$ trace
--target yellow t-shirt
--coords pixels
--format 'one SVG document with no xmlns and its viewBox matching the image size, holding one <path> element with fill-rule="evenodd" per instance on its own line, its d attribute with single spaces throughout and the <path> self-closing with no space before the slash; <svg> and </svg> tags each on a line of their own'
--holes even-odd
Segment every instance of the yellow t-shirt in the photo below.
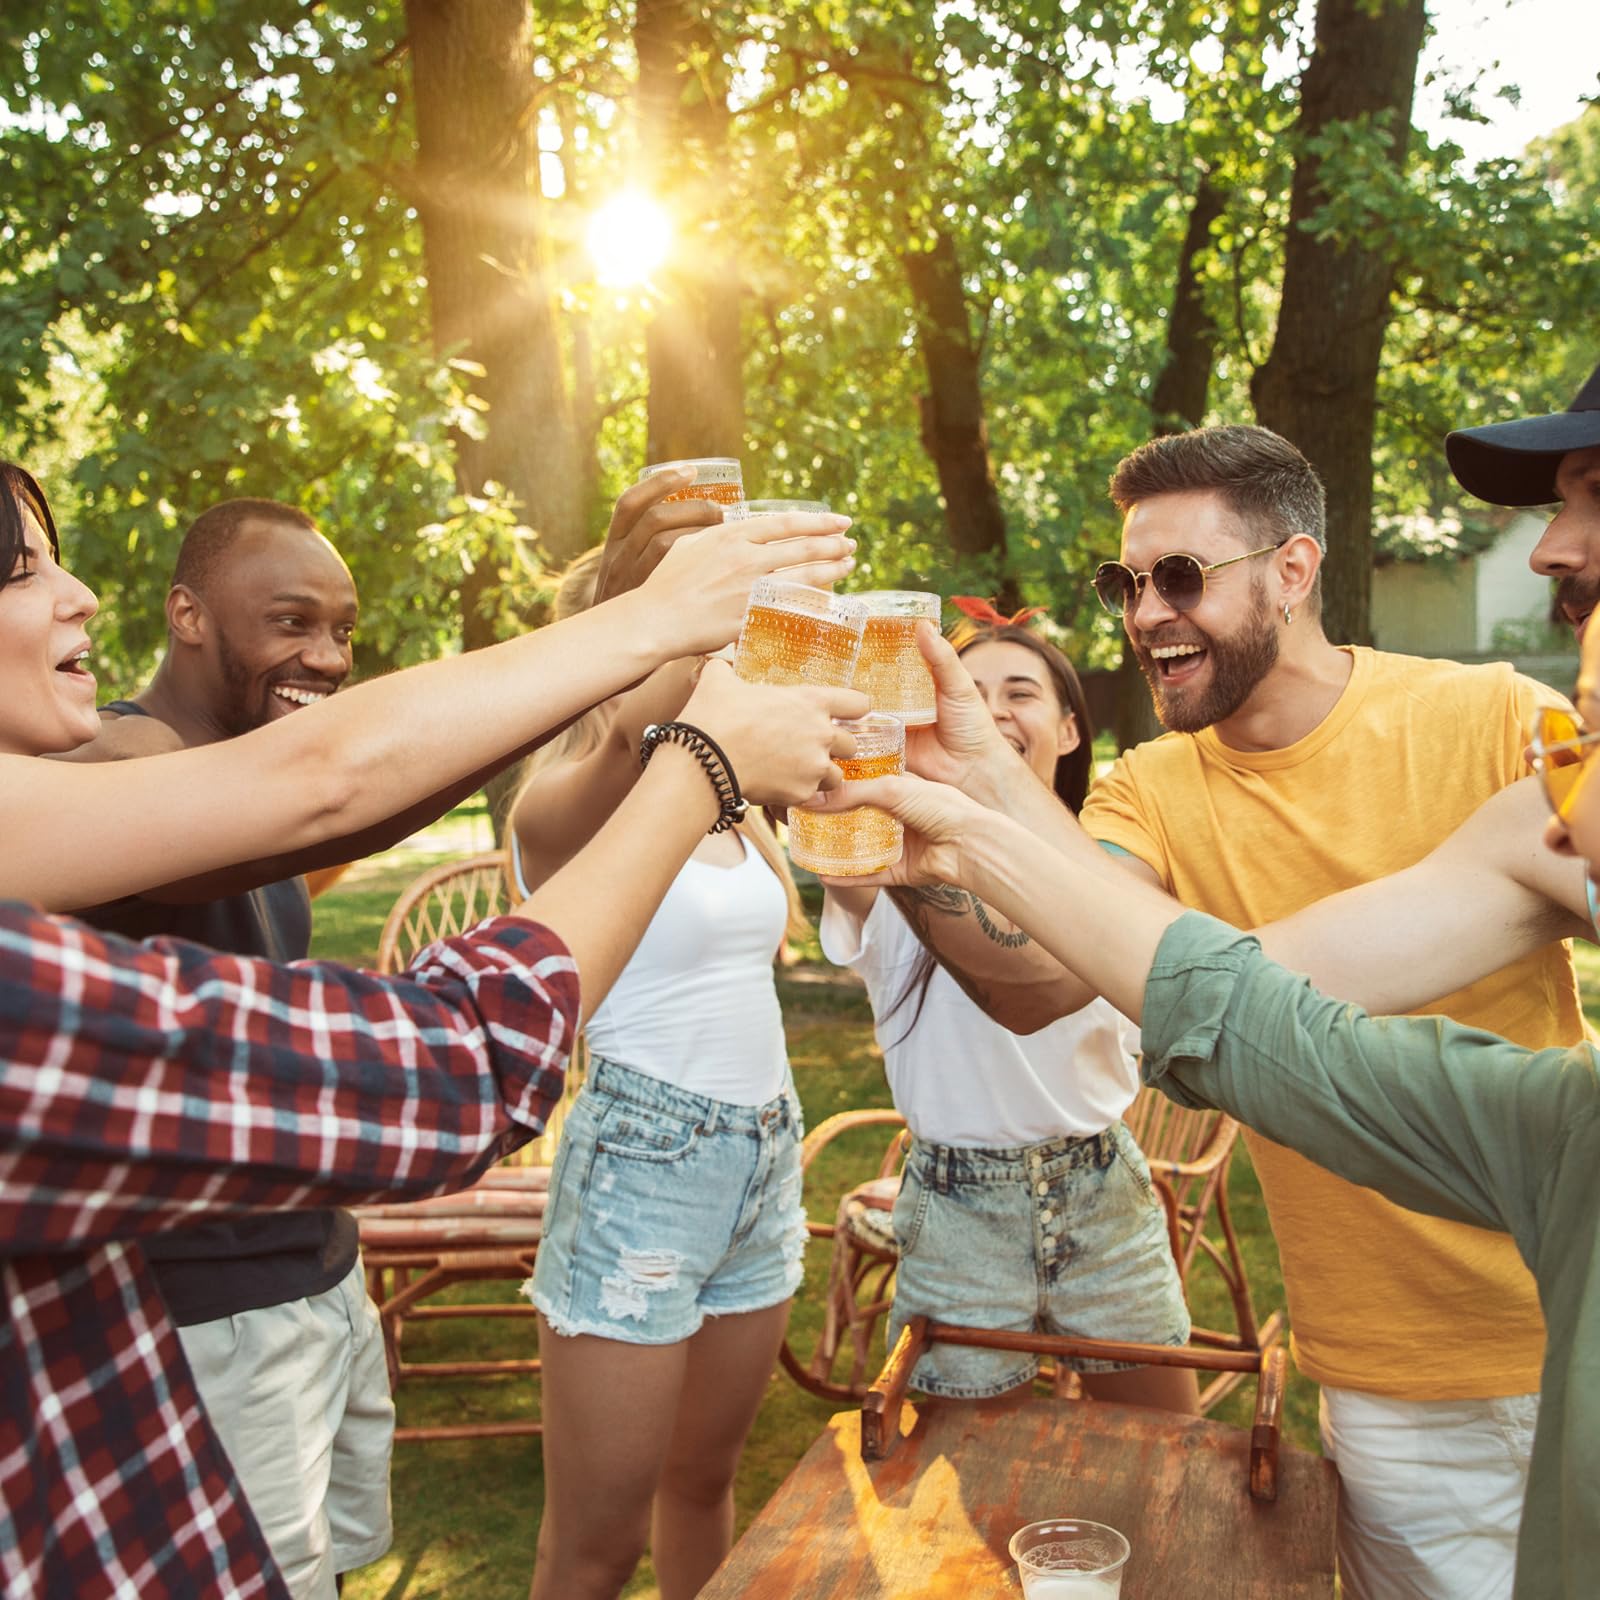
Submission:
<svg viewBox="0 0 1600 1600">
<path fill-rule="evenodd" d="M 1404 869 L 1429 852 L 1493 793 L 1522 776 L 1537 708 L 1561 697 L 1503 665 L 1473 666 L 1355 649 L 1351 679 L 1329 716 L 1310 735 L 1283 749 L 1252 753 L 1228 749 L 1210 728 L 1195 735 L 1169 734 L 1125 754 L 1090 795 L 1081 817 L 1088 832 L 1146 862 L 1179 901 L 1246 929 L 1289 915 L 1320 897 Z M 1533 1283 L 1509 1236 L 1408 1212 L 1279 1146 L 1247 1133 L 1280 1250 L 1297 1361 L 1318 1382 L 1412 1400 L 1487 1397 L 1534 1391 L 1539 1385 L 1544 1330 Z M 1585 1034 L 1569 948 L 1555 943 L 1426 1009 L 1536 1048 L 1579 1041 Z"/>
</svg>

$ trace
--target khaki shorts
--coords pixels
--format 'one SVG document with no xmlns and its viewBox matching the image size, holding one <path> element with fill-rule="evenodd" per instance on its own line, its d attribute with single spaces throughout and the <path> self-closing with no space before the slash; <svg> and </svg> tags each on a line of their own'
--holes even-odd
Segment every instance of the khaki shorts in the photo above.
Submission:
<svg viewBox="0 0 1600 1600">
<path fill-rule="evenodd" d="M 295 1600 L 334 1600 L 336 1574 L 365 1565 L 387 1551 L 392 1537 L 388 1478 L 394 1423 L 378 1315 L 367 1295 L 360 1260 L 340 1284 L 309 1298 L 178 1329 L 179 1335 L 209 1416 Z"/>
</svg>

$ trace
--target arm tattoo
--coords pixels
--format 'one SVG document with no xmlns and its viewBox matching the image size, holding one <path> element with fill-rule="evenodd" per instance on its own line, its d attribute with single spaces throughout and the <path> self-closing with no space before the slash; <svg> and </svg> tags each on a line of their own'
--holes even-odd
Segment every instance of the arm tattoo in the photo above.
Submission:
<svg viewBox="0 0 1600 1600">
<path fill-rule="evenodd" d="M 920 923 L 912 916 L 911 903 L 954 918 L 972 913 L 987 939 L 1005 949 L 1018 949 L 1030 943 L 1030 936 L 1020 929 L 1007 931 L 996 924 L 983 902 L 974 894 L 951 885 L 934 884 L 906 889 L 891 890 L 892 895 L 920 931 L 926 924 Z"/>
</svg>

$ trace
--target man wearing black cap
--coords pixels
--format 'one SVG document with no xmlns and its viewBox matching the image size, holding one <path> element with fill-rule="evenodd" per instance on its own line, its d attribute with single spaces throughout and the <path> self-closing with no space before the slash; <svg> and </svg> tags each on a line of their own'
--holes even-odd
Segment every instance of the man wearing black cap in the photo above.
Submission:
<svg viewBox="0 0 1600 1600">
<path fill-rule="evenodd" d="M 1580 635 L 1600 596 L 1600 369 L 1598 365 L 1566 411 L 1451 432 L 1446 441 L 1447 460 L 1457 481 L 1472 494 L 1492 504 L 1525 508 L 1559 502 L 1560 507 L 1529 559 L 1535 571 L 1558 580 L 1556 608 Z"/>
</svg>

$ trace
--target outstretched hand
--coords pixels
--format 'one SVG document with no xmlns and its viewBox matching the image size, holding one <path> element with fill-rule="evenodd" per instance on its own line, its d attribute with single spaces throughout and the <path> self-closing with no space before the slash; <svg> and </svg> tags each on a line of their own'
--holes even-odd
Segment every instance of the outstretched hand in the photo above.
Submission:
<svg viewBox="0 0 1600 1600">
<path fill-rule="evenodd" d="M 951 645 L 930 622 L 918 624 L 917 641 L 935 682 L 937 717 L 935 725 L 907 729 L 906 766 L 909 772 L 985 800 L 999 792 L 1008 781 L 1019 781 L 1026 768 L 1021 759 L 1002 737 L 974 682 Z"/>
<path fill-rule="evenodd" d="M 698 499 L 668 501 L 666 497 L 692 486 L 696 470 L 688 465 L 650 475 L 623 491 L 615 504 L 600 560 L 595 596 L 596 604 L 634 589 L 645 581 L 677 538 L 723 522 L 722 506 Z"/>
<path fill-rule="evenodd" d="M 962 884 L 965 846 L 975 831 L 993 822 L 993 813 L 952 786 L 907 775 L 849 783 L 815 798 L 807 808 L 822 812 L 836 812 L 862 805 L 873 805 L 899 818 L 905 827 L 904 849 L 899 863 L 877 874 L 822 879 L 826 883 L 847 887 L 886 887 L 932 883 Z"/>
<path fill-rule="evenodd" d="M 756 579 L 780 572 L 784 580 L 826 588 L 854 568 L 854 541 L 844 536 L 850 519 L 829 513 L 781 513 L 747 518 L 678 535 L 639 592 L 652 601 L 672 632 L 676 654 L 710 653 L 736 639 Z"/>
<path fill-rule="evenodd" d="M 842 780 L 835 761 L 853 755 L 856 741 L 835 720 L 853 720 L 866 714 L 868 698 L 856 690 L 805 685 L 785 686 L 745 683 L 722 661 L 707 663 L 680 717 L 713 737 L 728 757 L 745 798 L 753 805 L 785 806 L 804 802 L 819 790 L 831 788 Z"/>
</svg>

